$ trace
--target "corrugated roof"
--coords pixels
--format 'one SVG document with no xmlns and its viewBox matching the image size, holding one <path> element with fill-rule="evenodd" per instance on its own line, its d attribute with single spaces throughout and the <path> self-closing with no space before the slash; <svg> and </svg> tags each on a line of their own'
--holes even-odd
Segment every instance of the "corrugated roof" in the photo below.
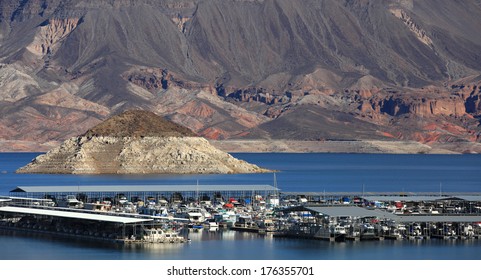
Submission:
<svg viewBox="0 0 481 280">
<path fill-rule="evenodd" d="M 404 223 L 421 222 L 467 222 L 465 223 L 481 222 L 481 215 L 408 215 L 397 215 L 378 209 L 367 209 L 362 207 L 338 205 L 334 205 L 332 206 L 297 206 L 281 210 L 284 211 L 307 211 L 316 212 L 327 216 L 336 217 L 341 217 L 345 216 L 354 217 L 373 217 L 389 219 Z"/>
<path fill-rule="evenodd" d="M 108 222 L 121 223 L 125 224 L 134 223 L 149 222 L 153 219 L 144 219 L 118 216 L 101 214 L 87 213 L 67 211 L 30 208 L 18 207 L 7 206 L 5 207 L 0 207 L 0 212 L 4 212 L 25 214 L 40 215 L 67 218 L 81 219 Z"/>
<path fill-rule="evenodd" d="M 396 215 L 397 217 L 395 220 L 398 222 L 406 223 L 421 222 L 433 222 L 431 223 L 440 222 L 467 222 L 465 223 L 481 222 L 481 215 L 475 215 L 477 216 L 471 215 L 408 215 L 410 216 L 402 215 Z"/>
<path fill-rule="evenodd" d="M 50 199 L 33 198 L 19 197 L 15 197 L 11 196 L 7 198 L 9 199 L 19 201 L 24 201 L 41 202 L 46 202 L 53 201 Z"/>
<path fill-rule="evenodd" d="M 412 196 L 364 196 L 363 198 L 369 201 L 401 201 L 414 202 L 427 201 L 448 200 L 461 200 L 477 202 L 481 201 L 481 195 L 466 195 L 444 196 L 430 196 L 414 195 Z"/>
<path fill-rule="evenodd" d="M 317 197 L 321 197 L 325 196 L 328 197 L 347 196 L 349 197 L 356 196 L 404 196 L 402 197 L 411 196 L 439 196 L 439 192 L 380 192 L 282 192 L 283 195 L 294 195 L 292 196 L 301 195 Z M 443 196 L 447 197 L 452 196 L 464 196 L 466 195 L 481 196 L 481 192 L 442 192 Z"/>
<path fill-rule="evenodd" d="M 395 218 L 395 215 L 378 209 L 374 209 L 372 210 L 360 207 L 354 206 L 321 206 L 317 207 L 305 207 L 306 210 L 320 213 L 327 216 L 336 217 L 341 217 L 345 216 L 354 217 L 368 217 L 391 218 Z"/>
<path fill-rule="evenodd" d="M 68 193 L 91 192 L 177 192 L 198 191 L 202 192 L 213 191 L 211 192 L 220 191 L 278 191 L 279 189 L 269 185 L 121 185 L 117 186 L 111 185 L 85 185 L 81 186 L 19 186 L 10 192 L 46 193 L 59 193 L 63 192 Z"/>
<path fill-rule="evenodd" d="M 449 198 L 447 197 L 435 196 L 394 196 L 390 195 L 392 196 L 363 196 L 362 198 L 368 201 L 379 201 L 383 202 L 390 201 L 396 201 L 415 202 L 428 201 L 445 200 Z"/>
<path fill-rule="evenodd" d="M 461 195 L 457 196 L 453 196 L 453 198 L 457 198 L 462 200 L 474 202 L 480 202 L 481 200 L 481 196 L 477 195 Z"/>
</svg>

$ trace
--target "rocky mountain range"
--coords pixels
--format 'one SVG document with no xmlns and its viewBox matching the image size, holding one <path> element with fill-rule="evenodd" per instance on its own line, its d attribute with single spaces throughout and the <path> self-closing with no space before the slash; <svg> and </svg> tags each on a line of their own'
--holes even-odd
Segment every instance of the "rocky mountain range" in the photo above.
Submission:
<svg viewBox="0 0 481 280">
<path fill-rule="evenodd" d="M 481 35 L 481 0 L 302 0 L 165 0 L 2 0 L 0 4 L 0 151 L 46 150 L 64 140 L 81 133 L 111 116 L 132 108 L 149 110 L 187 127 L 199 135 L 215 140 L 318 141 L 412 141 L 434 147 L 441 146 L 457 152 L 481 152 Z"/>
</svg>

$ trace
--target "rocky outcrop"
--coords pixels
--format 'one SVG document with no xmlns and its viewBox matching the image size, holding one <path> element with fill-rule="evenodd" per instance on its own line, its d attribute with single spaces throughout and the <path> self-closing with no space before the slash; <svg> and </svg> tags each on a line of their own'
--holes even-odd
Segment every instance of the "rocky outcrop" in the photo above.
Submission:
<svg viewBox="0 0 481 280">
<path fill-rule="evenodd" d="M 438 98 L 421 97 L 411 98 L 413 99 L 398 97 L 391 97 L 383 100 L 376 104 L 373 105 L 374 108 L 378 108 L 380 112 L 388 114 L 392 116 L 397 116 L 405 114 L 411 114 L 422 117 L 424 116 L 443 115 L 448 116 L 450 115 L 458 117 L 466 114 L 466 109 L 465 102 L 462 98 L 455 96 L 450 96 Z"/>
<path fill-rule="evenodd" d="M 199 137 L 186 128 L 173 123 L 146 111 L 134 110 L 115 116 L 101 123 L 80 136 L 68 139 L 63 144 L 43 155 L 39 156 L 26 166 L 19 169 L 17 173 L 56 173 L 79 174 L 148 174 L 157 173 L 166 174 L 243 173 L 252 173 L 269 172 L 267 170 L 237 159 L 226 153 L 211 146 L 208 141 L 203 138 Z"/>
<path fill-rule="evenodd" d="M 55 173 L 78 174 L 200 174 L 213 173 L 217 174 L 238 173 L 252 173 L 269 172 L 267 170 L 237 159 L 228 154 L 211 146 L 208 141 L 200 137 L 145 137 L 141 138 L 121 137 L 84 137 L 73 137 L 64 142 L 61 146 L 50 151 L 46 154 L 39 156 L 28 165 L 19 169 L 16 173 Z"/>
<path fill-rule="evenodd" d="M 454 93 L 464 99 L 465 101 L 466 112 L 473 115 L 478 116 L 476 115 L 481 115 L 481 82 L 477 82 L 465 83 L 458 84 L 460 83 L 453 84 L 451 87 Z"/>
<path fill-rule="evenodd" d="M 65 38 L 76 28 L 79 23 L 80 18 L 74 18 L 60 19 L 54 18 L 46 21 L 42 23 L 33 41 L 27 48 L 31 52 L 38 56 L 53 55 L 56 51 L 60 45 L 59 43 Z"/>
<path fill-rule="evenodd" d="M 417 25 L 414 21 L 404 10 L 400 9 L 390 9 L 391 13 L 398 18 L 403 21 L 403 22 L 415 35 L 421 42 L 425 44 L 431 48 L 433 48 L 433 42 L 431 38 L 427 35 L 426 31 Z"/>
</svg>

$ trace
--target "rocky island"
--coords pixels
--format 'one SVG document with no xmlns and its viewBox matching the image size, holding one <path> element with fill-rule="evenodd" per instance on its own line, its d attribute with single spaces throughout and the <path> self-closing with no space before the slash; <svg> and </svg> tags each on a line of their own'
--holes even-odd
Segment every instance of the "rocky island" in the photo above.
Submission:
<svg viewBox="0 0 481 280">
<path fill-rule="evenodd" d="M 147 111 L 137 110 L 131 110 L 110 118 L 77 137 L 72 137 L 47 153 L 39 156 L 27 165 L 17 170 L 17 173 L 52 173 L 75 174 L 194 174 L 217 173 L 221 174 L 234 173 L 255 173 L 268 172 L 270 171 L 234 158 L 229 154 L 211 146 L 207 140 L 198 136 L 190 130 Z"/>
</svg>

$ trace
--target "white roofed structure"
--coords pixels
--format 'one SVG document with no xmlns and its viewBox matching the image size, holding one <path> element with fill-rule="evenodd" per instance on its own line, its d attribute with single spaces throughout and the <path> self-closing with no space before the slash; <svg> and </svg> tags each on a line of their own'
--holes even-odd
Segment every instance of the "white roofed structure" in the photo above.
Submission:
<svg viewBox="0 0 481 280">
<path fill-rule="evenodd" d="M 84 185 L 80 186 L 19 186 L 10 192 L 21 193 L 68 193 L 91 192 L 190 192 L 194 191 L 209 192 L 247 191 L 279 191 L 279 189 L 269 185 Z"/>
<path fill-rule="evenodd" d="M 152 219 L 141 218 L 127 217 L 116 215 L 109 215 L 98 213 L 90 213 L 70 211 L 55 210 L 35 208 L 18 207 L 10 206 L 6 206 L 4 207 L 0 207 L 0 212 L 6 213 L 34 215 L 47 216 L 76 219 L 88 220 L 117 223 L 124 224 L 130 224 L 146 222 L 151 222 Z"/>
</svg>

